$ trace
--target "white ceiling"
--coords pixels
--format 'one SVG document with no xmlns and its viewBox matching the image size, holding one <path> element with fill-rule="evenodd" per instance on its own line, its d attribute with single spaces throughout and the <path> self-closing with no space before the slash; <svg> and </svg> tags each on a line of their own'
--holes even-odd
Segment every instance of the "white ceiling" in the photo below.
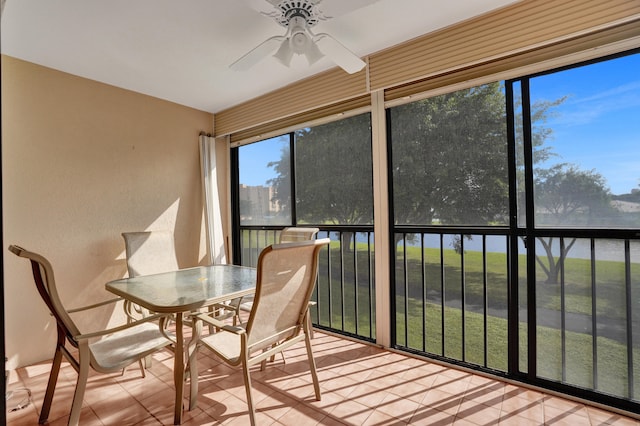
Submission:
<svg viewBox="0 0 640 426">
<path fill-rule="evenodd" d="M 6 0 L 2 15 L 0 47 L 3 54 L 73 74 L 213 113 L 336 66 L 325 57 L 309 68 L 302 56 L 295 57 L 290 68 L 285 67 L 270 56 L 249 71 L 237 72 L 229 69 L 228 65 L 269 37 L 284 34 L 285 30 L 272 19 L 260 14 L 249 4 L 262 1 L 269 8 L 268 0 Z M 319 5 L 326 13 L 348 5 L 357 9 L 318 23 L 313 32 L 328 32 L 355 53 L 362 57 L 435 30 L 509 4 L 515 0 L 325 0 Z"/>
</svg>

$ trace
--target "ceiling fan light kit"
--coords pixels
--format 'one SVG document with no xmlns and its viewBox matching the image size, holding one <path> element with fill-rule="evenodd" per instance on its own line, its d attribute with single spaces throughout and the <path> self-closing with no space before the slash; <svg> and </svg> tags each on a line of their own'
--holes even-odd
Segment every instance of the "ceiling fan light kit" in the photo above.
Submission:
<svg viewBox="0 0 640 426">
<path fill-rule="evenodd" d="M 230 65 L 231 69 L 239 71 L 249 69 L 274 51 L 273 56 L 285 66 L 289 67 L 294 54 L 304 55 L 311 66 L 323 57 L 326 56 L 347 72 L 351 74 L 359 71 L 365 66 L 365 62 L 327 33 L 315 34 L 311 32 L 311 27 L 315 26 L 320 20 L 330 19 L 317 7 L 321 0 L 284 0 L 277 2 L 267 0 L 276 8 L 273 12 L 263 13 L 267 16 L 274 18 L 276 22 L 287 29 L 286 35 L 272 37 L 268 39 Z"/>
</svg>

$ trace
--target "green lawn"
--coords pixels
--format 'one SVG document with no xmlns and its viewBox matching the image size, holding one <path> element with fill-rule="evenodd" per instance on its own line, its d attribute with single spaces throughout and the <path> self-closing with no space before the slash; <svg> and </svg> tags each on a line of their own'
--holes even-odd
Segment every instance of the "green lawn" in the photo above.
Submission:
<svg viewBox="0 0 640 426">
<path fill-rule="evenodd" d="M 416 299 L 409 302 L 408 341 L 404 340 L 405 332 L 404 313 L 398 315 L 397 328 L 398 344 L 414 349 L 423 350 L 423 344 L 427 352 L 484 366 L 484 318 L 481 314 L 465 311 L 464 344 L 465 352 L 463 357 L 462 349 L 463 345 L 462 309 L 445 307 L 444 312 L 445 324 L 444 328 L 445 344 L 444 353 L 442 353 L 442 336 L 441 327 L 442 309 L 440 305 L 426 304 L 426 331 L 423 341 L 422 322 L 423 305 Z M 613 340 L 600 337 L 597 342 L 598 360 L 597 390 L 622 397 L 627 397 L 627 359 L 626 346 Z M 566 370 L 565 382 L 580 387 L 590 389 L 594 387 L 593 379 L 592 336 L 583 333 L 565 332 Z M 538 326 L 537 330 L 538 356 L 538 376 L 562 382 L 561 332 L 557 329 Z M 507 319 L 492 316 L 487 316 L 487 360 L 486 367 L 501 371 L 507 371 Z M 520 323 L 520 368 L 525 372 L 527 365 L 527 323 Z M 634 365 L 634 377 L 640 381 L 640 362 L 636 361 Z M 640 360 L 640 347 L 636 346 L 634 350 L 634 360 Z"/>
</svg>

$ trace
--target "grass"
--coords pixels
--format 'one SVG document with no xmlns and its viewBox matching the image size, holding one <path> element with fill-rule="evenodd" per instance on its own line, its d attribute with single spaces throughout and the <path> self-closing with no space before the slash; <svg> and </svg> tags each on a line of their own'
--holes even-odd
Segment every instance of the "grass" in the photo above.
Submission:
<svg viewBox="0 0 640 426">
<path fill-rule="evenodd" d="M 486 329 L 487 343 L 485 352 L 485 331 L 483 314 L 464 312 L 464 329 L 462 309 L 444 307 L 444 330 L 445 344 L 443 352 L 441 320 L 443 316 L 442 306 L 429 303 L 425 305 L 414 299 L 409 302 L 408 321 L 405 323 L 404 310 L 398 314 L 396 323 L 397 343 L 401 346 L 475 364 L 499 371 L 507 371 L 507 328 L 508 324 L 506 319 L 487 315 Z M 592 349 L 593 337 L 586 334 L 567 331 L 565 335 L 565 352 L 567 356 L 564 362 L 564 379 L 560 329 L 538 326 L 537 331 L 538 356 L 537 363 L 539 377 L 570 384 L 587 389 L 592 389 L 624 398 L 628 397 L 627 357 L 626 346 L 611 339 L 599 337 L 597 343 L 598 370 L 594 380 Z M 527 371 L 527 324 L 522 322 L 519 324 L 520 336 L 520 367 L 522 371 Z M 635 362 L 633 367 L 635 380 L 640 380 L 640 362 Z M 640 359 L 640 347 L 634 347 L 634 360 Z M 423 332 L 423 305 L 426 318 Z M 405 336 L 405 324 L 408 332 Z M 640 394 L 636 391 L 636 400 Z"/>
<path fill-rule="evenodd" d="M 624 263 L 612 261 L 597 261 L 595 266 L 597 295 L 596 314 L 620 318 L 626 313 L 619 307 L 624 306 Z M 591 314 L 591 261 L 584 259 L 567 259 L 565 266 L 565 312 Z M 504 253 L 487 253 L 487 296 L 495 308 L 507 308 L 507 259 Z M 483 284 L 482 252 L 473 251 L 465 253 L 464 260 L 464 286 L 465 296 L 469 304 L 482 304 Z M 460 298 L 462 293 L 461 272 L 461 257 L 453 250 L 444 250 L 444 268 L 447 295 L 453 298 Z M 419 298 L 421 291 L 421 251 L 419 247 L 407 246 L 406 252 L 410 282 L 417 284 L 410 287 L 409 297 Z M 545 284 L 540 279 L 537 288 L 537 307 L 560 310 L 560 286 L 556 284 Z M 426 262 L 425 273 L 427 284 L 431 281 L 432 287 L 440 287 L 440 250 L 433 248 L 424 249 Z M 636 286 L 635 290 L 640 296 L 640 265 L 631 268 L 631 280 Z M 520 266 L 520 283 L 526 283 L 526 257 L 522 254 L 519 259 Z M 403 259 L 401 252 L 396 264 L 396 270 L 403 271 Z M 542 270 L 538 267 L 537 274 L 539 278 L 544 277 Z M 521 285 L 521 292 L 526 291 L 526 287 Z"/>
</svg>

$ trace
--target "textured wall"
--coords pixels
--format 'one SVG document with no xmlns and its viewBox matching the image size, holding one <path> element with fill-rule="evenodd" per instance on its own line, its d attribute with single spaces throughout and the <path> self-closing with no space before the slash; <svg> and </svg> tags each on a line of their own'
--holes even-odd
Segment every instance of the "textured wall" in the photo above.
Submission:
<svg viewBox="0 0 640 426">
<path fill-rule="evenodd" d="M 211 114 L 67 74 L 9 57 L 2 56 L 2 174 L 4 239 L 3 243 L 4 271 L 6 354 L 11 368 L 51 358 L 54 347 L 55 325 L 35 290 L 28 262 L 9 253 L 7 247 L 13 243 L 47 256 L 53 264 L 61 297 L 68 307 L 79 306 L 112 297 L 103 287 L 106 281 L 126 276 L 123 242 L 120 233 L 126 231 L 160 229 L 174 230 L 178 260 L 181 267 L 193 266 L 206 260 L 198 144 L 199 131 L 213 132 L 213 118 Z M 106 309 L 96 316 L 77 318 L 86 327 L 102 327 L 122 314 L 118 308 L 115 312 Z M 225 162 L 219 169 L 220 186 L 225 189 Z"/>
</svg>

